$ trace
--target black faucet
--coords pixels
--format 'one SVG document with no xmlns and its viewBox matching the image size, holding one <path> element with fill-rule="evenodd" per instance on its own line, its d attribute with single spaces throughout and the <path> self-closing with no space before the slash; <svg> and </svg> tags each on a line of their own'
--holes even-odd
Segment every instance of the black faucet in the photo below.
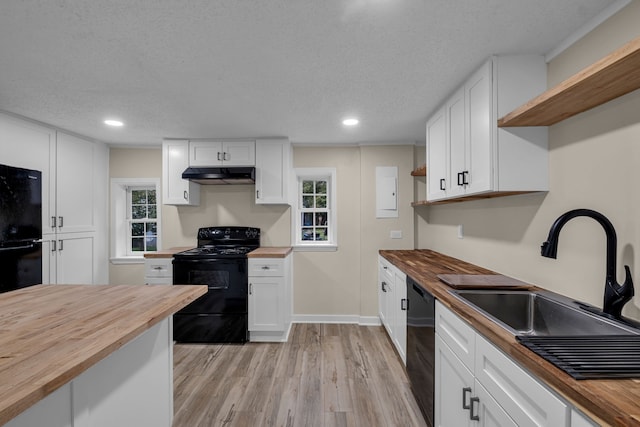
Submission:
<svg viewBox="0 0 640 427">
<path fill-rule="evenodd" d="M 603 227 L 606 234 L 607 241 L 606 264 L 606 273 L 603 308 L 603 312 L 619 319 L 621 318 L 621 313 L 623 306 L 634 296 L 634 288 L 629 266 L 625 265 L 625 270 L 626 276 L 623 284 L 619 285 L 616 280 L 616 253 L 617 239 L 615 230 L 611 222 L 602 214 L 593 210 L 585 209 L 576 209 L 567 212 L 559 217 L 551 227 L 547 241 L 543 242 L 541 249 L 541 256 L 556 259 L 559 234 L 563 226 L 570 220 L 576 217 L 585 216 L 595 219 Z"/>
</svg>

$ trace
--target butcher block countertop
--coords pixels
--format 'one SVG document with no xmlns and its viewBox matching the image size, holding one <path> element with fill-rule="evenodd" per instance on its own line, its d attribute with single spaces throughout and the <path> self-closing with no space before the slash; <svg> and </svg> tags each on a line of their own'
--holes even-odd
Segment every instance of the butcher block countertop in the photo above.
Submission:
<svg viewBox="0 0 640 427">
<path fill-rule="evenodd" d="M 155 252 L 144 253 L 144 258 L 172 258 L 174 254 L 180 252 L 194 248 L 192 246 L 185 247 L 175 247 Z"/>
<path fill-rule="evenodd" d="M 441 302 L 470 324 L 478 331 L 504 352 L 577 407 L 601 424 L 623 427 L 640 426 L 640 380 L 635 379 L 605 380 L 575 380 L 570 376 L 517 342 L 513 335 L 475 310 L 469 308 L 466 304 L 449 294 L 449 287 L 435 277 L 439 274 L 492 274 L 490 270 L 428 250 L 381 250 L 380 254 L 399 269 L 415 280 Z"/>
<path fill-rule="evenodd" d="M 248 258 L 285 258 L 288 254 L 292 252 L 292 247 L 261 247 L 248 253 Z"/>
<path fill-rule="evenodd" d="M 0 294 L 0 425 L 5 423 L 71 380 L 130 341 L 206 292 L 206 286 L 43 285 L 38 285 L 11 292 Z"/>
</svg>

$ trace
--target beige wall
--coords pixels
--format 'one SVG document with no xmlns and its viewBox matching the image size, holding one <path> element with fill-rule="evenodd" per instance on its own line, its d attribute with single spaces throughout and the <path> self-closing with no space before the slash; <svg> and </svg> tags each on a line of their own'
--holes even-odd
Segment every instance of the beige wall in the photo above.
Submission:
<svg viewBox="0 0 640 427">
<path fill-rule="evenodd" d="M 414 146 L 319 147 L 294 147 L 294 163 L 296 167 L 336 167 L 338 182 L 338 252 L 295 252 L 294 257 L 294 313 L 298 315 L 333 316 L 377 316 L 377 250 L 382 249 L 412 249 L 414 242 L 414 214 L 410 204 L 414 197 L 413 190 L 414 180 L 409 174 L 414 166 Z M 201 202 L 199 207 L 162 206 L 162 248 L 195 245 L 197 229 L 202 226 L 219 225 L 248 225 L 260 227 L 262 231 L 262 246 L 287 246 L 291 244 L 291 207 L 254 204 L 254 185 L 238 185 L 234 186 L 201 186 Z M 112 148 L 110 154 L 110 178 L 161 177 L 161 149 Z M 375 166 L 399 166 L 399 218 L 375 219 Z M 126 265 L 110 264 L 110 283 L 127 284 L 144 284 L 143 264 Z M 389 239 L 390 230 L 402 230 L 403 239 Z"/>
<path fill-rule="evenodd" d="M 294 151 L 294 167 L 333 167 L 337 168 L 338 240 L 338 250 L 334 252 L 294 252 L 294 314 L 317 316 L 377 316 L 377 251 L 386 248 L 392 249 L 413 248 L 413 213 L 409 205 L 413 195 L 411 189 L 413 185 L 409 173 L 413 167 L 413 146 L 371 146 L 335 148 L 331 147 L 305 147 L 297 146 Z M 399 166 L 399 218 L 375 219 L 375 166 Z M 403 239 L 389 239 L 390 230 L 402 230 Z"/>
<path fill-rule="evenodd" d="M 601 226 L 589 218 L 577 218 L 568 223 L 561 232 L 557 260 L 540 257 L 540 245 L 546 239 L 550 226 L 559 215 L 573 208 L 590 208 L 602 212 L 613 222 L 618 234 L 618 278 L 622 281 L 622 264 L 629 264 L 635 279 L 640 284 L 640 201 L 635 174 L 640 164 L 640 90 L 550 127 L 550 192 L 543 194 L 518 196 L 417 209 L 417 247 L 433 249 L 527 281 L 598 306 L 602 305 L 605 271 L 605 239 Z M 549 64 L 549 82 L 554 85 L 640 34 L 640 2 L 636 1 L 606 22 Z M 623 314 L 640 320 L 640 296 L 625 308 Z M 465 237 L 461 240 L 457 238 L 457 224 L 464 225 Z"/>
</svg>

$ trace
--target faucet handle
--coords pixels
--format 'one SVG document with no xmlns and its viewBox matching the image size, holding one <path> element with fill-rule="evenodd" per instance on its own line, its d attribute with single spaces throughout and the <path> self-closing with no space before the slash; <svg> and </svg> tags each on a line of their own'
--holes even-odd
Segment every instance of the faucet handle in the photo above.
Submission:
<svg viewBox="0 0 640 427">
<path fill-rule="evenodd" d="M 630 269 L 628 265 L 625 265 L 625 279 L 622 285 L 618 285 L 615 280 L 615 277 L 612 281 L 608 281 L 605 287 L 604 301 L 603 308 L 603 312 L 611 315 L 616 318 L 621 318 L 621 311 L 624 306 L 634 295 L 634 287 Z"/>
</svg>

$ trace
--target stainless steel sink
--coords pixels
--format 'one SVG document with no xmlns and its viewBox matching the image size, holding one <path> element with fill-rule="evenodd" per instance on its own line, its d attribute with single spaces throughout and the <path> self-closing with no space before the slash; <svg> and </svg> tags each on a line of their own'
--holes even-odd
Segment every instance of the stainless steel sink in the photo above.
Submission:
<svg viewBox="0 0 640 427">
<path fill-rule="evenodd" d="M 550 292 L 540 291 L 492 290 L 450 290 L 449 292 L 456 296 L 473 308 L 483 313 L 491 319 L 515 335 L 553 336 L 582 335 L 592 336 L 599 335 L 631 334 L 640 335 L 640 330 L 616 321 L 590 313 L 583 307 L 594 308 L 579 303 Z"/>
</svg>

